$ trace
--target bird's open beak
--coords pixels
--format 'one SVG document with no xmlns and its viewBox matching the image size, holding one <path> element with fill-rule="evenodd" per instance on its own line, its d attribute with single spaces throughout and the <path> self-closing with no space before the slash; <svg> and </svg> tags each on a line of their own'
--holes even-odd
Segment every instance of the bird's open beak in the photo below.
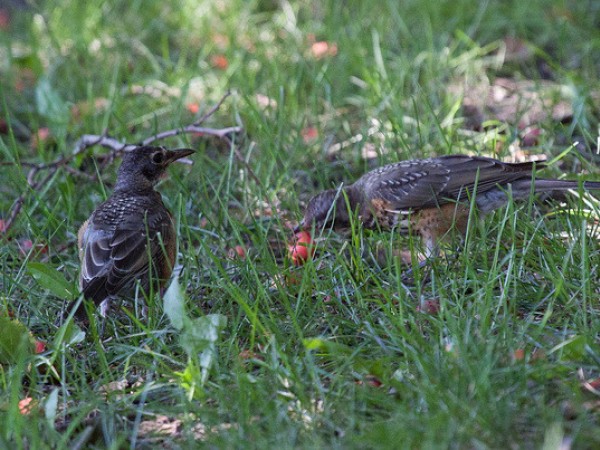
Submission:
<svg viewBox="0 0 600 450">
<path fill-rule="evenodd" d="M 171 149 L 167 151 L 167 157 L 165 161 L 165 165 L 167 165 L 175 161 L 195 153 L 195 150 L 186 148 L 181 148 L 183 149 Z"/>
</svg>

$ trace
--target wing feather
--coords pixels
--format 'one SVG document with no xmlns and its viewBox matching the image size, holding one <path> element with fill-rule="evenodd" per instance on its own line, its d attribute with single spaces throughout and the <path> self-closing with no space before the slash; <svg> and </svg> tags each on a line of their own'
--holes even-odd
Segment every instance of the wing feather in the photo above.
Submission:
<svg viewBox="0 0 600 450">
<path fill-rule="evenodd" d="M 123 209 L 123 215 L 119 216 L 119 208 L 114 208 L 115 200 L 112 201 L 112 210 L 108 211 L 101 205 L 90 219 L 86 230 L 83 234 L 82 263 L 80 282 L 85 297 L 100 303 L 107 297 L 115 295 L 133 285 L 138 278 L 143 284 L 147 284 L 150 260 L 160 269 L 163 265 L 166 257 L 173 259 L 173 254 L 165 257 L 161 240 L 169 242 L 174 239 L 174 230 L 171 217 L 158 194 L 157 198 L 138 199 L 135 208 Z M 160 203 L 161 208 L 156 208 L 157 199 Z M 158 270 L 159 277 L 164 275 Z"/>
<path fill-rule="evenodd" d="M 463 155 L 450 155 L 436 158 L 400 162 L 382 167 L 366 174 L 355 183 L 359 189 L 365 192 L 365 197 L 371 199 L 380 199 L 386 201 L 392 210 L 408 210 L 439 206 L 447 203 L 461 200 L 466 201 L 469 192 L 485 192 L 499 185 L 506 185 L 518 179 L 531 178 L 534 163 L 506 163 L 486 157 L 475 157 Z M 538 167 L 544 166 L 541 162 Z"/>
</svg>

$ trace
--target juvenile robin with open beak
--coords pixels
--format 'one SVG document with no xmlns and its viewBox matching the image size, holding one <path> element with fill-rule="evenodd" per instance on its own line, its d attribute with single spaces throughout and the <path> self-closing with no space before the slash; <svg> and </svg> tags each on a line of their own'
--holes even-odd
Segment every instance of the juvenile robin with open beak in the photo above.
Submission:
<svg viewBox="0 0 600 450">
<path fill-rule="evenodd" d="M 580 182 L 564 180 L 534 178 L 534 170 L 545 166 L 543 162 L 506 163 L 489 157 L 458 155 L 450 155 L 425 159 L 409 160 L 387 165 L 369 172 L 347 187 L 327 190 L 316 195 L 309 202 L 297 230 L 310 231 L 313 226 L 318 230 L 328 226 L 339 232 L 349 228 L 352 214 L 356 214 L 365 228 L 397 229 L 401 234 L 415 233 L 421 236 L 427 257 L 437 252 L 439 240 L 454 228 L 465 234 L 472 204 L 482 216 L 502 207 L 510 200 L 525 200 L 533 193 L 563 191 L 579 188 Z M 600 190 L 600 182 L 584 181 L 582 187 L 588 190 Z"/>
<path fill-rule="evenodd" d="M 118 170 L 114 191 L 106 201 L 99 205 L 81 227 L 78 233 L 78 244 L 81 266 L 79 282 L 84 298 L 98 305 L 114 297 L 134 294 L 136 283 L 147 293 L 161 289 L 170 278 L 175 260 L 177 238 L 171 213 L 165 206 L 161 195 L 154 188 L 171 163 L 195 152 L 190 149 L 169 150 L 163 147 L 141 146 L 123 154 L 121 165 Z M 86 313 L 83 301 L 75 312 L 76 318 L 85 319 Z"/>
</svg>

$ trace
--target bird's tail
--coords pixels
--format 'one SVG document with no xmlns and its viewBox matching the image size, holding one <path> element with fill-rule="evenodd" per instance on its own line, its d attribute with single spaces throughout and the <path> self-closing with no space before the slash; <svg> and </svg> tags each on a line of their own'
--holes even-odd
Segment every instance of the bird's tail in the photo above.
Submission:
<svg viewBox="0 0 600 450">
<path fill-rule="evenodd" d="M 594 181 L 585 181 L 581 182 L 576 180 L 567 180 L 545 179 L 535 179 L 535 192 L 541 193 L 549 191 L 562 191 L 571 189 L 578 190 L 580 185 L 586 190 L 600 190 L 600 182 Z"/>
<path fill-rule="evenodd" d="M 523 200 L 528 199 L 533 192 L 548 197 L 555 197 L 560 192 L 571 190 L 577 191 L 581 185 L 586 190 L 600 190 L 600 182 L 592 181 L 586 181 L 582 182 L 575 180 L 538 179 L 523 178 L 510 183 L 511 198 L 515 200 Z M 506 188 L 499 187 L 477 195 L 477 205 L 480 211 L 484 213 L 488 213 L 505 205 L 509 198 Z M 532 189 L 532 182 L 534 183 Z"/>
</svg>

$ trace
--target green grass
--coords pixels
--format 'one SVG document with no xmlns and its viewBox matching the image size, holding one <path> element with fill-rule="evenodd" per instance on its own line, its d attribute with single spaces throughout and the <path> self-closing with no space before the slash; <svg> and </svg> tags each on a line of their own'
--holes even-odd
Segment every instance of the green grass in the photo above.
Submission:
<svg viewBox="0 0 600 450">
<path fill-rule="evenodd" d="M 13 11 L 8 28 L 0 30 L 0 180 L 0 219 L 7 219 L 14 201 L 25 192 L 23 208 L 12 228 L 0 238 L 0 310 L 10 310 L 48 349 L 33 357 L 25 348 L 0 366 L 0 448 L 64 448 L 81 443 L 82 448 L 197 448 L 540 448 L 572 442 L 577 449 L 600 446 L 598 396 L 581 383 L 600 378 L 600 357 L 598 205 L 570 198 L 567 205 L 539 203 L 510 205 L 481 221 L 473 219 L 465 242 L 451 242 L 448 250 L 431 264 L 430 281 L 406 285 L 394 249 L 419 246 L 390 234 L 356 230 L 349 239 L 325 232 L 315 259 L 300 269 L 284 257 L 291 234 L 286 222 L 299 219 L 303 204 L 318 191 L 352 181 L 371 167 L 405 158 L 464 152 L 511 158 L 519 149 L 515 124 L 465 133 L 460 100 L 447 89 L 450 81 L 504 76 L 540 80 L 539 63 L 551 68 L 555 82 L 569 91 L 575 114 L 570 123 L 541 122 L 542 135 L 529 153 L 555 158 L 577 140 L 594 149 L 599 116 L 600 12 L 593 1 L 473 2 L 469 1 L 289 2 L 235 0 L 218 2 L 89 2 L 51 0 L 31 9 Z M 73 290 L 78 272 L 76 229 L 111 190 L 118 162 L 107 165 L 93 159 L 109 152 L 98 146 L 72 160 L 69 167 L 102 179 L 94 181 L 61 168 L 36 190 L 27 190 L 27 163 L 50 162 L 71 152 L 80 135 L 104 133 L 132 144 L 163 130 L 185 126 L 211 107 L 229 89 L 233 94 L 205 125 L 217 128 L 243 123 L 245 131 L 235 141 L 243 162 L 226 143 L 184 134 L 163 143 L 198 148 L 193 167 L 176 165 L 159 188 L 179 224 L 181 278 L 190 320 L 218 313 L 228 320 L 214 344 L 179 338 L 191 329 L 206 330 L 198 321 L 181 331 L 174 327 L 160 300 L 149 298 L 147 318 L 139 306 L 93 322 L 85 338 L 55 323 L 64 303 L 63 284 Z M 573 150 L 542 173 L 584 172 L 589 179 L 600 179 L 600 169 Z M 534 50 L 529 60 L 501 62 L 495 52 L 506 35 L 526 40 Z M 189 391 L 182 372 L 200 364 L 196 354 L 205 349 L 212 357 L 208 378 Z M 337 54 L 318 58 L 310 54 L 314 40 L 337 44 Z M 37 405 L 28 416 L 19 413 L 18 402 L 31 396 Z M 246 259 L 228 259 L 228 250 L 240 244 L 248 250 Z M 39 128 L 49 128 L 51 137 L 33 146 Z M 173 427 L 153 436 L 159 419 Z M 429 303 L 439 304 L 439 314 L 420 311 Z M 315 139 L 302 138 L 309 126 L 318 131 Z M 186 109 L 191 102 L 201 106 L 197 117 Z M 25 240 L 32 240 L 34 251 L 19 250 Z M 228 66 L 219 68 L 215 56 L 225 56 Z M 36 244 L 47 245 L 47 253 L 36 253 Z M 592 219 L 584 221 L 582 209 L 591 210 Z M 334 154 L 331 145 L 346 143 Z M 265 107 L 258 95 L 273 101 Z"/>
</svg>

